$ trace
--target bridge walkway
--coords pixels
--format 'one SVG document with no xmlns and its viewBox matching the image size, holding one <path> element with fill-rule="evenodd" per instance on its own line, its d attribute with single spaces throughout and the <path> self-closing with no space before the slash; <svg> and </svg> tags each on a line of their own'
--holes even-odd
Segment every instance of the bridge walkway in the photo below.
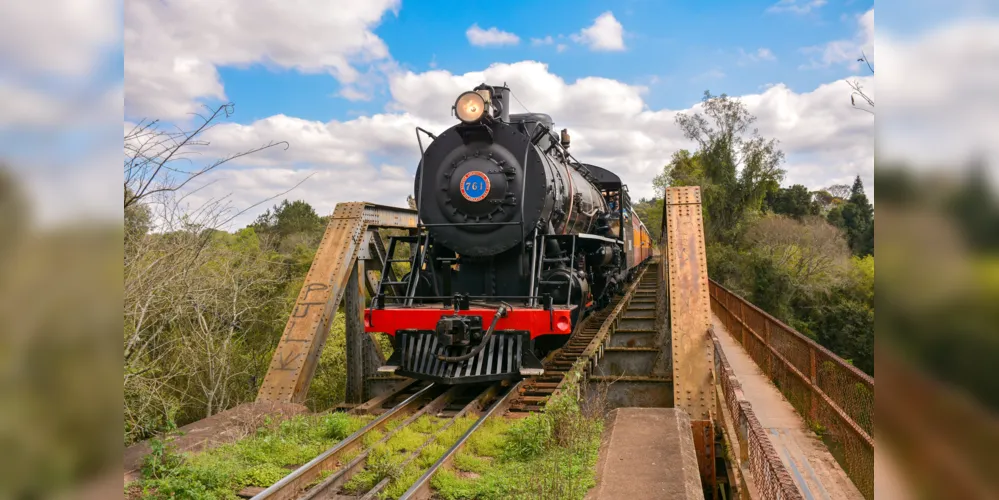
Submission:
<svg viewBox="0 0 999 500">
<path fill-rule="evenodd" d="M 770 440 L 805 500 L 820 500 L 863 499 L 863 496 L 834 458 L 824 443 L 810 430 L 791 404 L 786 400 L 760 369 L 745 350 L 727 330 L 722 320 L 712 313 L 711 318 L 719 343 L 742 387 L 744 397 L 748 400 Z"/>
</svg>

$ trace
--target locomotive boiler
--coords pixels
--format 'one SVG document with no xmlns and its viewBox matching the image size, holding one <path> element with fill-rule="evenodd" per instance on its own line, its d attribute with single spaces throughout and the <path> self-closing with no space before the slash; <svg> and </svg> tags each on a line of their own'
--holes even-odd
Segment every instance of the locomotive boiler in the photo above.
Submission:
<svg viewBox="0 0 999 500">
<path fill-rule="evenodd" d="M 424 131 L 432 140 L 422 153 L 413 185 L 420 223 L 413 235 L 391 238 L 377 293 L 365 315 L 366 331 L 387 333 L 393 337 L 394 353 L 380 371 L 451 384 L 479 382 L 542 374 L 542 356 L 564 344 L 580 321 L 589 313 L 607 304 L 644 260 L 651 256 L 651 244 L 644 226 L 632 212 L 626 189 L 619 177 L 606 169 L 578 162 L 569 151 L 570 135 L 564 128 L 557 136 L 551 116 L 539 113 L 510 114 L 510 88 L 483 84 L 457 97 L 452 110 L 459 122 L 437 136 Z M 398 258 L 408 248 L 408 257 Z"/>
</svg>

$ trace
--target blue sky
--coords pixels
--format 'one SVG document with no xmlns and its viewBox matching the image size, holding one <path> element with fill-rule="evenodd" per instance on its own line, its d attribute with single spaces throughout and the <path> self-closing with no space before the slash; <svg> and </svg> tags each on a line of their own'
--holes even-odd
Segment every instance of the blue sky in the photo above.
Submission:
<svg viewBox="0 0 999 500">
<path fill-rule="evenodd" d="M 677 150 L 693 146 L 674 124 L 677 112 L 692 112 L 705 90 L 742 98 L 763 135 L 778 139 L 787 157 L 785 184 L 801 183 L 813 189 L 847 183 L 860 174 L 873 195 L 873 116 L 850 108 L 848 79 L 858 79 L 873 93 L 873 77 L 855 61 L 863 50 L 874 51 L 873 2 L 854 0 L 772 0 L 757 2 L 671 2 L 646 0 L 477 3 L 464 1 L 352 0 L 211 0 L 134 0 L 125 11 L 125 121 L 152 117 L 184 126 L 205 105 L 235 102 L 236 114 L 207 133 L 202 157 L 209 159 L 283 140 L 291 146 L 238 159 L 203 179 L 207 185 L 189 198 L 194 204 L 224 198 L 243 208 L 292 188 L 287 197 L 305 200 L 326 214 L 339 202 L 360 200 L 400 205 L 411 192 L 418 152 L 413 129 L 419 125 L 437 133 L 455 124 L 448 111 L 456 95 L 481 83 L 509 83 L 524 108 L 553 115 L 557 126 L 570 128 L 577 158 L 618 172 L 636 197 L 653 197 L 652 180 Z"/>
<path fill-rule="evenodd" d="M 373 31 L 386 45 L 400 68 L 417 72 L 441 69 L 457 74 L 481 70 L 487 63 L 535 60 L 548 64 L 551 71 L 569 81 L 588 76 L 600 76 L 650 88 L 645 102 L 652 108 L 684 109 L 699 100 L 704 90 L 740 95 L 760 92 L 766 84 L 783 83 L 795 91 L 809 91 L 824 83 L 854 74 L 843 66 L 802 69 L 813 57 L 800 49 L 852 37 L 858 28 L 856 18 L 874 6 L 872 1 L 833 2 L 813 8 L 808 12 L 770 11 L 775 2 L 670 2 L 650 0 L 601 1 L 547 1 L 542 12 L 534 2 L 508 2 L 501 8 L 451 0 L 429 2 L 403 2 L 397 14 L 388 11 Z M 383 111 L 390 98 L 386 88 L 377 89 L 369 101 L 350 101 L 338 95 L 341 85 L 327 73 L 312 74 L 255 63 L 246 67 L 226 66 L 218 68 L 228 99 L 239 106 L 234 121 L 246 123 L 280 113 L 312 120 L 345 119 Z M 556 45 L 533 45 L 530 39 L 574 34 L 608 10 L 624 26 L 626 51 L 595 52 L 565 39 L 566 51 L 557 53 Z M 521 40 L 515 45 L 477 47 L 470 44 L 465 31 L 474 24 L 516 34 Z M 769 49 L 775 59 L 751 62 L 745 58 L 762 48 Z"/>
<path fill-rule="evenodd" d="M 579 1 L 480 3 L 397 0 L 134 0 L 95 0 L 85 6 L 74 0 L 0 4 L 0 37 L 17 50 L 0 54 L 0 156 L 24 182 L 43 219 L 99 214 L 119 218 L 117 169 L 107 171 L 120 153 L 120 142 L 102 139 L 124 111 L 125 126 L 143 116 L 182 126 L 203 103 L 236 102 L 236 114 L 212 130 L 200 157 L 208 160 L 273 141 L 287 140 L 291 148 L 245 158 L 205 178 L 188 199 L 198 203 L 225 197 L 240 209 L 298 185 L 286 196 L 306 200 L 326 214 L 340 201 L 361 199 L 400 205 L 411 191 L 417 152 L 412 127 L 445 128 L 453 123 L 446 111 L 456 94 L 481 80 L 510 79 L 535 111 L 547 111 L 575 132 L 573 144 L 582 158 L 617 170 L 635 190 L 649 191 L 650 180 L 677 149 L 687 147 L 672 120 L 676 112 L 689 112 L 705 88 L 739 97 L 757 117 L 761 134 L 778 139 L 787 156 L 785 185 L 800 182 L 813 189 L 851 180 L 859 173 L 872 193 L 874 119 L 849 107 L 846 79 L 861 81 L 872 94 L 875 80 L 855 65 L 856 52 L 874 45 L 873 2 L 852 0 L 779 0 L 757 2 Z M 880 154 L 932 165 L 978 150 L 997 158 L 995 102 L 983 90 L 994 89 L 999 4 L 985 0 L 912 0 L 879 2 L 877 33 L 880 98 L 877 130 Z M 572 39 L 608 12 L 621 27 L 623 51 L 598 51 Z M 519 44 L 488 47 L 472 46 L 466 33 L 473 24 L 516 34 Z M 766 48 L 773 57 L 740 58 Z M 533 45 L 530 39 L 550 36 L 553 44 Z M 369 94 L 367 100 L 347 99 L 342 94 Z"/>
</svg>

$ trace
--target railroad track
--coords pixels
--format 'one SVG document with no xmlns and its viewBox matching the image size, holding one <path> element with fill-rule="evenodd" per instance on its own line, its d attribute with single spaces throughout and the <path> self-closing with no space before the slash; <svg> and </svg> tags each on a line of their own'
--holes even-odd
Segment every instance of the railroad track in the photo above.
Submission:
<svg viewBox="0 0 999 500">
<path fill-rule="evenodd" d="M 430 466 L 400 499 L 428 499 L 432 497 L 431 479 L 438 470 L 448 467 L 469 438 L 488 418 L 504 414 L 515 416 L 542 410 L 547 401 L 567 384 L 567 374 L 580 367 L 585 378 L 602 353 L 618 320 L 626 311 L 654 309 L 655 273 L 645 272 L 652 266 L 644 266 L 624 294 L 614 299 L 611 304 L 585 319 L 565 345 L 544 358 L 544 375 L 523 380 L 510 387 L 500 383 L 448 386 L 415 380 L 406 381 L 393 391 L 355 407 L 351 412 L 378 415 L 369 424 L 255 496 L 253 500 L 328 499 L 376 499 L 393 481 L 391 473 L 363 490 L 345 489 L 352 479 L 367 468 L 373 451 L 425 417 L 438 419 L 431 432 L 425 434 L 419 446 L 403 450 L 404 459 L 396 466 L 401 470 L 419 459 L 422 452 L 443 434 L 467 417 L 477 417 L 457 441 Z"/>
<path fill-rule="evenodd" d="M 252 500 L 321 499 L 376 499 L 390 484 L 393 478 L 391 474 L 386 474 L 371 485 L 359 489 L 350 481 L 368 467 L 376 449 L 388 446 L 389 441 L 407 429 L 411 430 L 417 426 L 430 432 L 417 434 L 423 437 L 421 444 L 414 448 L 401 450 L 404 455 L 402 462 L 395 462 L 396 470 L 403 470 L 417 459 L 424 450 L 451 428 L 471 416 L 479 417 L 456 443 L 440 458 L 414 486 L 414 495 L 419 491 L 429 491 L 429 479 L 440 467 L 449 463 L 456 449 L 515 392 L 499 383 L 450 386 L 413 381 L 403 385 L 384 397 L 370 401 L 354 410 L 360 412 L 381 413 L 376 419 L 344 440 L 255 496 Z M 413 498 L 430 498 L 419 496 L 409 496 Z"/>
<path fill-rule="evenodd" d="M 610 304 L 586 318 L 564 346 L 552 352 L 543 360 L 544 374 L 539 376 L 527 378 L 521 384 L 517 395 L 512 399 L 508 411 L 509 416 L 522 416 L 528 413 L 541 411 L 549 400 L 564 387 L 567 381 L 566 375 L 576 367 L 580 366 L 584 368 L 582 375 L 585 379 L 603 352 L 604 344 L 608 341 L 617 321 L 623 314 L 626 309 L 646 309 L 647 295 L 651 293 L 654 312 L 654 305 L 656 272 L 647 272 L 651 266 L 647 264 L 640 269 L 637 277 L 622 295 L 613 299 Z M 631 306 L 631 300 L 641 295 L 642 304 Z"/>
</svg>

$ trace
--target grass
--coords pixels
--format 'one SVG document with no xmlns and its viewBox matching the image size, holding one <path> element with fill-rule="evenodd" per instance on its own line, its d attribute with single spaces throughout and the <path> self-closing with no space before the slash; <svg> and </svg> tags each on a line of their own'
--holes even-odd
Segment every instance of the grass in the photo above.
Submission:
<svg viewBox="0 0 999 500">
<path fill-rule="evenodd" d="M 545 412 L 517 420 L 494 418 L 487 420 L 470 438 L 463 450 L 455 456 L 451 467 L 437 472 L 431 483 L 438 497 L 446 499 L 503 499 L 507 498 L 580 499 L 595 482 L 595 468 L 602 429 L 602 412 L 582 408 L 575 396 L 561 395 L 549 401 Z M 237 491 L 247 486 L 268 486 L 363 426 L 371 418 L 336 414 L 300 416 L 278 424 L 266 425 L 248 438 L 195 455 L 176 455 L 159 442 L 147 460 L 139 486 L 146 498 L 235 499 Z M 343 493 L 356 494 L 368 491 L 387 478 L 388 482 L 378 496 L 383 499 L 398 498 L 449 449 L 478 419 L 474 416 L 465 416 L 441 432 L 447 420 L 424 415 L 405 427 L 389 426 L 395 433 L 381 443 L 387 432 L 376 431 L 364 437 L 364 447 L 370 449 L 365 466 L 344 485 Z M 341 459 L 345 463 L 355 458 L 359 451 Z M 570 386 L 563 394 L 577 394 Z"/>
<path fill-rule="evenodd" d="M 595 469 L 603 423 L 599 414 L 580 411 L 579 400 L 567 395 L 556 398 L 548 403 L 545 413 L 533 414 L 521 420 L 491 419 L 472 436 L 461 453 L 456 455 L 451 468 L 439 471 L 431 481 L 438 497 L 449 500 L 526 498 L 535 499 L 581 499 L 595 483 Z M 567 389 L 566 394 L 575 392 Z"/>
<path fill-rule="evenodd" d="M 450 448 L 475 421 L 475 417 L 463 417 L 435 437 L 432 436 L 447 423 L 446 419 L 423 415 L 406 427 L 399 430 L 385 442 L 374 446 L 371 451 L 365 468 L 353 476 L 343 487 L 343 492 L 349 494 L 360 494 L 370 490 L 387 478 L 391 481 L 379 494 L 380 498 L 396 498 L 401 495 Z M 406 462 L 416 450 L 420 450 L 413 460 Z"/>
<path fill-rule="evenodd" d="M 145 460 L 137 486 L 130 489 L 145 498 L 236 499 L 238 490 L 248 486 L 267 487 L 281 479 L 293 470 L 359 429 L 371 419 L 342 413 L 302 415 L 277 423 L 268 421 L 253 434 L 241 440 L 195 454 L 178 454 L 162 441 L 155 440 L 151 442 L 153 450 Z"/>
</svg>

